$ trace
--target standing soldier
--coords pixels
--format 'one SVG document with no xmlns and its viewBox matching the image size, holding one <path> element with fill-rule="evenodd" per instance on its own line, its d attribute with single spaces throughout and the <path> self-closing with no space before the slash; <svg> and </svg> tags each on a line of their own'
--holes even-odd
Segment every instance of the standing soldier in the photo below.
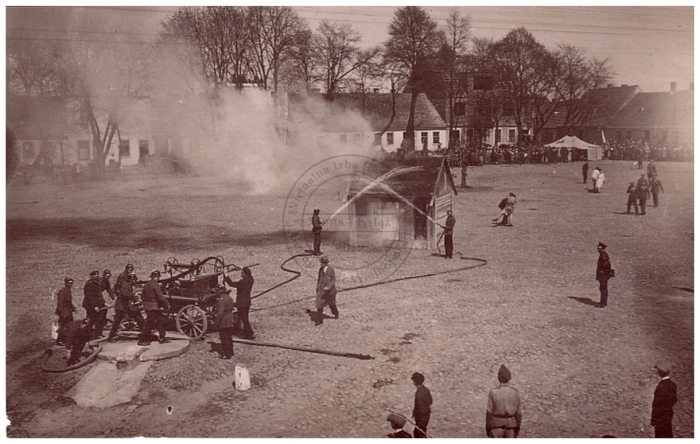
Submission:
<svg viewBox="0 0 700 444">
<path fill-rule="evenodd" d="M 582 169 L 583 179 L 583 183 L 585 184 L 587 183 L 587 179 L 589 168 L 588 162 L 587 161 L 583 164 Z"/>
<path fill-rule="evenodd" d="M 254 280 L 251 272 L 248 267 L 243 267 L 241 271 L 241 279 L 234 282 L 226 274 L 224 277 L 225 282 L 231 286 L 237 288 L 237 294 L 235 304 L 238 316 L 238 322 L 235 326 L 237 330 L 240 326 L 241 321 L 243 325 L 243 339 L 254 340 L 255 336 L 249 320 L 249 315 L 251 304 L 251 293 Z"/>
<path fill-rule="evenodd" d="M 661 379 L 655 390 L 652 407 L 651 424 L 655 430 L 655 438 L 673 438 L 672 420 L 674 412 L 673 408 L 677 400 L 677 386 L 669 377 L 671 367 L 668 362 L 661 360 L 656 363 L 655 368 L 658 372 L 658 374 Z"/>
<path fill-rule="evenodd" d="M 313 255 L 321 255 L 320 245 L 321 247 L 321 241 L 322 223 L 319 215 L 320 213 L 320 209 L 316 207 L 313 211 L 312 222 L 312 232 L 314 236 Z"/>
<path fill-rule="evenodd" d="M 431 411 L 431 407 L 433 400 L 430 391 L 423 385 L 425 378 L 421 373 L 415 372 L 411 378 L 416 388 L 413 413 L 412 416 L 415 420 L 416 426 L 417 426 L 414 430 L 414 438 L 427 438 L 427 427 L 430 419 Z"/>
<path fill-rule="evenodd" d="M 84 297 L 82 306 L 86 311 L 92 329 L 91 332 L 90 340 L 95 340 L 101 338 L 106 322 L 106 305 L 102 293 L 100 285 L 100 272 L 96 270 L 90 273 L 90 278 L 86 283 L 84 287 Z"/>
<path fill-rule="evenodd" d="M 502 364 L 498 372 L 498 376 L 499 386 L 492 389 L 489 394 L 487 403 L 486 420 L 486 432 L 488 437 L 493 438 L 517 438 L 520 431 L 522 415 L 521 410 L 521 402 L 519 392 L 514 388 L 508 385 L 511 378 L 510 371 Z"/>
<path fill-rule="evenodd" d="M 161 309 L 169 310 L 171 306 L 163 294 L 158 279 L 161 275 L 159 270 L 153 270 L 150 274 L 150 279 L 145 285 L 142 293 L 144 309 L 147 311 L 147 318 L 141 331 L 138 345 L 143 346 L 150 345 L 151 341 L 150 336 L 152 329 L 157 328 L 159 335 L 159 343 L 167 343 L 171 341 L 166 338 L 164 320 L 162 316 Z"/>
<path fill-rule="evenodd" d="M 453 215 L 451 210 L 448 210 L 446 222 L 444 226 L 440 225 L 444 230 L 443 237 L 444 235 L 444 243 L 446 252 L 445 257 L 451 260 L 453 253 L 453 230 L 456 220 Z"/>
<path fill-rule="evenodd" d="M 65 329 L 66 325 L 73 321 L 73 314 L 76 310 L 76 309 L 72 302 L 72 294 L 71 290 L 74 280 L 70 277 L 64 277 L 64 287 L 59 290 L 57 297 L 57 307 L 55 313 L 58 317 L 58 336 L 56 341 L 57 345 L 65 346 Z"/>
<path fill-rule="evenodd" d="M 651 184 L 650 189 L 653 199 L 653 203 L 654 207 L 658 207 L 658 203 L 659 191 L 664 192 L 662 185 L 660 181 L 657 177 L 653 177 L 651 180 Z"/>
<path fill-rule="evenodd" d="M 339 319 L 339 312 L 336 303 L 336 296 L 337 292 L 335 282 L 335 271 L 333 267 L 329 265 L 329 258 L 325 255 L 320 258 L 321 266 L 319 270 L 316 291 L 316 306 L 317 310 L 315 324 L 316 326 L 323 324 L 323 320 L 324 316 L 323 312 L 325 305 L 329 305 L 331 311 L 335 319 Z"/>
<path fill-rule="evenodd" d="M 639 214 L 637 202 L 637 193 L 636 188 L 634 182 L 630 182 L 627 191 L 628 196 L 627 209 L 627 214 L 631 214 L 631 206 L 634 205 L 635 211 L 635 215 Z"/>
<path fill-rule="evenodd" d="M 651 159 L 647 167 L 647 173 L 648 179 L 651 183 L 656 176 L 657 178 L 656 164 L 655 164 L 653 159 Z"/>
<path fill-rule="evenodd" d="M 134 292 L 134 287 L 137 281 L 137 274 L 131 273 L 127 282 L 121 282 L 114 305 L 115 313 L 114 321 L 108 335 L 108 342 L 114 342 L 118 328 L 122 321 L 127 315 L 136 321 L 140 329 L 143 329 L 145 322 L 139 310 L 132 309 L 130 303 L 136 303 L 138 299 Z"/>
<path fill-rule="evenodd" d="M 607 245 L 599 241 L 598 248 L 599 255 L 596 273 L 596 278 L 600 284 L 600 301 L 595 307 L 602 308 L 607 305 L 608 293 L 608 280 L 612 277 L 614 277 L 614 271 L 611 267 L 609 256 L 605 250 Z"/>
<path fill-rule="evenodd" d="M 641 209 L 641 215 L 645 215 L 646 203 L 648 197 L 650 193 L 649 187 L 649 183 L 643 173 L 640 178 L 637 182 L 637 194 L 639 202 Z"/>
</svg>

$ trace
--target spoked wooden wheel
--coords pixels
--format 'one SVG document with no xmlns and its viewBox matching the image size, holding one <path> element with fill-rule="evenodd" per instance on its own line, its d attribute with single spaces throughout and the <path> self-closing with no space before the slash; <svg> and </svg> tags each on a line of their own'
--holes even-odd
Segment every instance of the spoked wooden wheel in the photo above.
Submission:
<svg viewBox="0 0 700 444">
<path fill-rule="evenodd" d="M 179 333 L 184 334 L 195 340 L 201 338 L 206 332 L 208 323 L 206 313 L 200 308 L 194 305 L 188 305 L 179 310 L 176 317 L 176 327 Z"/>
</svg>

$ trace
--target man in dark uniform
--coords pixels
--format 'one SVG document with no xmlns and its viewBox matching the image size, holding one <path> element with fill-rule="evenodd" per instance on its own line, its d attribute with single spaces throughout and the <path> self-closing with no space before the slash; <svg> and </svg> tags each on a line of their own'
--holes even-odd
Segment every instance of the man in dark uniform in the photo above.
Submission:
<svg viewBox="0 0 700 444">
<path fill-rule="evenodd" d="M 644 174 L 642 174 L 640 178 L 637 182 L 637 195 L 641 209 L 641 215 L 645 215 L 646 202 L 648 197 L 650 193 L 649 187 L 649 183 Z"/>
<path fill-rule="evenodd" d="M 656 165 L 653 159 L 651 159 L 647 167 L 647 172 L 648 180 L 651 182 L 657 176 Z"/>
<path fill-rule="evenodd" d="M 243 325 L 243 338 L 251 340 L 256 339 L 249 320 L 249 315 L 251 304 L 251 293 L 254 280 L 251 272 L 248 267 L 243 267 L 241 271 L 241 279 L 237 281 L 232 281 L 226 274 L 224 277 L 225 282 L 229 285 L 237 289 L 237 294 L 235 304 L 238 316 L 238 321 L 234 328 L 239 329 L 241 321 Z"/>
<path fill-rule="evenodd" d="M 118 329 L 122 321 L 127 315 L 136 321 L 140 329 L 143 329 L 145 322 L 140 312 L 140 311 L 130 308 L 129 302 L 134 303 L 138 301 L 138 297 L 134 294 L 134 286 L 137 281 L 137 275 L 131 272 L 128 282 L 122 282 L 118 291 L 114 305 L 115 313 L 114 321 L 110 330 L 107 341 L 112 342 L 115 340 Z"/>
<path fill-rule="evenodd" d="M 635 215 L 639 214 L 637 202 L 637 194 L 636 187 L 634 182 L 630 182 L 627 191 L 628 196 L 627 209 L 627 214 L 631 214 L 631 206 L 634 205 L 635 211 Z"/>
<path fill-rule="evenodd" d="M 114 286 L 114 291 L 118 293 L 120 287 L 122 283 L 127 282 L 129 282 L 130 278 L 129 277 L 134 271 L 134 266 L 131 264 L 127 264 L 124 271 L 118 275 Z"/>
<path fill-rule="evenodd" d="M 486 420 L 486 425 L 485 425 L 487 436 L 491 438 L 515 438 L 519 435 L 522 417 L 520 396 L 518 391 L 514 388 L 508 385 L 511 378 L 510 371 L 502 364 L 498 372 L 499 386 L 492 389 L 489 394 L 487 403 Z"/>
<path fill-rule="evenodd" d="M 71 351 L 67 366 L 70 366 L 78 363 L 85 345 L 89 342 L 91 336 L 92 326 L 89 318 L 84 318 L 86 319 L 73 321 L 67 324 L 66 329 L 66 348 Z"/>
<path fill-rule="evenodd" d="M 615 275 L 611 267 L 609 256 L 605 250 L 607 245 L 599 241 L 598 248 L 599 256 L 597 264 L 596 277 L 600 284 L 600 301 L 595 307 L 602 308 L 607 305 L 608 293 L 608 280 Z"/>
<path fill-rule="evenodd" d="M 226 290 L 224 285 L 218 285 L 215 291 L 218 296 L 216 317 L 213 326 L 219 333 L 222 351 L 218 359 L 229 360 L 234 356 L 233 341 L 232 337 L 235 329 L 235 325 L 233 319 L 234 302 L 229 295 L 230 290 Z"/>
<path fill-rule="evenodd" d="M 100 286 L 101 292 L 107 291 L 108 295 L 112 301 L 116 299 L 116 295 L 111 286 L 110 282 L 111 272 L 109 269 L 105 269 L 100 280 Z"/>
<path fill-rule="evenodd" d="M 96 270 L 90 273 L 90 278 L 86 283 L 84 287 L 84 298 L 81 306 L 85 309 L 92 328 L 90 340 L 95 340 L 101 338 L 106 322 L 106 305 L 102 293 L 100 285 L 100 272 Z"/>
<path fill-rule="evenodd" d="M 651 182 L 650 189 L 653 199 L 653 203 L 654 207 L 658 206 L 659 191 L 664 192 L 662 185 L 659 179 L 655 177 L 651 179 Z"/>
<path fill-rule="evenodd" d="M 456 220 L 453 215 L 451 210 L 447 210 L 447 218 L 444 226 L 440 225 L 444 230 L 443 236 L 444 234 L 445 256 L 446 258 L 451 259 L 453 254 L 453 230 Z"/>
<path fill-rule="evenodd" d="M 390 424 L 392 428 L 392 433 L 387 435 L 387 437 L 392 438 L 413 438 L 410 434 L 403 429 L 406 422 L 406 419 L 396 414 L 392 413 L 387 417 L 387 420 Z"/>
<path fill-rule="evenodd" d="M 414 406 L 412 416 L 415 420 L 416 426 L 417 426 L 414 430 L 414 438 L 426 438 L 428 424 L 430 419 L 431 411 L 431 407 L 433 400 L 430 391 L 423 385 L 425 378 L 421 373 L 416 372 L 411 377 L 412 380 L 417 389 L 415 395 Z"/>
<path fill-rule="evenodd" d="M 334 268 L 329 265 L 329 258 L 325 255 L 320 258 L 321 266 L 318 275 L 316 291 L 316 306 L 317 310 L 316 315 L 315 325 L 319 325 L 323 324 L 323 312 L 325 305 L 329 305 L 331 311 L 335 319 L 339 319 L 339 312 L 336 303 L 336 296 L 337 292 L 335 282 L 336 281 Z"/>
<path fill-rule="evenodd" d="M 71 322 L 73 322 L 73 314 L 76 310 L 76 308 L 72 302 L 72 294 L 71 290 L 74 280 L 70 277 L 64 277 L 64 287 L 59 290 L 57 297 L 57 305 L 55 313 L 58 317 L 58 336 L 56 341 L 57 345 L 65 346 L 65 335 L 66 337 L 65 327 Z"/>
<path fill-rule="evenodd" d="M 164 320 L 161 311 L 163 307 L 166 311 L 170 309 L 170 305 L 168 301 L 164 296 L 158 280 L 161 274 L 159 270 L 153 270 L 150 274 L 150 279 L 144 286 L 142 294 L 144 308 L 147 313 L 147 318 L 140 335 L 138 345 L 143 346 L 150 345 L 151 342 L 150 337 L 151 332 L 154 328 L 158 328 L 159 338 L 159 343 L 167 343 L 171 341 L 166 338 Z"/>
<path fill-rule="evenodd" d="M 673 438 L 672 420 L 674 412 L 673 408 L 677 400 L 677 386 L 669 377 L 671 366 L 667 361 L 661 360 L 656 363 L 655 368 L 658 372 L 658 374 L 661 379 L 655 390 L 652 407 L 651 424 L 655 430 L 655 438 Z"/>
<path fill-rule="evenodd" d="M 583 164 L 582 169 L 583 179 L 583 183 L 586 184 L 587 182 L 587 177 L 589 169 L 589 165 L 587 161 Z"/>
<path fill-rule="evenodd" d="M 314 236 L 313 255 L 321 255 L 320 245 L 321 247 L 321 241 L 322 223 L 319 215 L 320 213 L 320 209 L 316 207 L 313 211 L 312 220 L 312 232 Z"/>
</svg>

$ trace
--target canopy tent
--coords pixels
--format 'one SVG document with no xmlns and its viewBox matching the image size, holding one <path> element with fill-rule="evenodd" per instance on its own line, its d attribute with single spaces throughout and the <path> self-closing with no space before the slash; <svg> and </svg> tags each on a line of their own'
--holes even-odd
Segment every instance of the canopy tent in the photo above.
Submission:
<svg viewBox="0 0 700 444">
<path fill-rule="evenodd" d="M 575 136 L 564 136 L 558 140 L 548 144 L 544 147 L 560 148 L 564 147 L 569 148 L 574 148 L 583 150 L 587 150 L 588 160 L 598 160 L 602 159 L 602 147 L 598 145 L 588 143 Z"/>
</svg>

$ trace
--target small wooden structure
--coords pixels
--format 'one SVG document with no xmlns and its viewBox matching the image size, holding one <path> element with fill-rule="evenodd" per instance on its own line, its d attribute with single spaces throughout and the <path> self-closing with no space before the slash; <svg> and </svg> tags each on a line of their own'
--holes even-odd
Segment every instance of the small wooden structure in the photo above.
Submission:
<svg viewBox="0 0 700 444">
<path fill-rule="evenodd" d="M 355 246 L 408 248 L 421 249 L 435 249 L 442 230 L 435 222 L 444 225 L 448 210 L 452 210 L 453 198 L 457 193 L 450 170 L 447 166 L 444 157 L 438 158 L 420 158 L 382 161 L 382 167 L 366 177 L 355 177 L 351 182 L 347 192 L 349 228 L 349 244 Z M 390 174 L 383 180 L 378 180 L 386 173 Z"/>
</svg>

